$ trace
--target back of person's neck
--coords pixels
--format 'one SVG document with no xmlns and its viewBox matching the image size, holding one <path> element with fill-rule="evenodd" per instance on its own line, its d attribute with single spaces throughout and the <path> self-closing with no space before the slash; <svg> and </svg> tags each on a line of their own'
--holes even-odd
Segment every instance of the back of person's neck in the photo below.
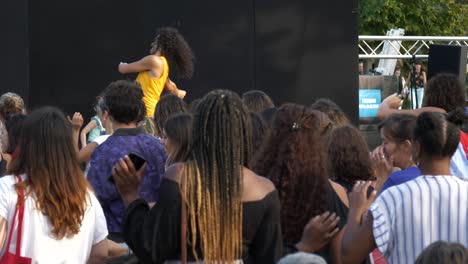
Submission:
<svg viewBox="0 0 468 264">
<path fill-rule="evenodd" d="M 419 166 L 418 166 L 423 176 L 424 175 L 451 175 L 450 168 L 450 158 L 444 157 L 437 158 L 435 157 L 421 157 L 420 160 Z"/>
<path fill-rule="evenodd" d="M 126 129 L 135 128 L 137 127 L 137 123 L 136 122 L 132 122 L 127 124 L 123 123 L 119 123 L 114 121 L 113 123 L 112 121 L 112 127 L 113 131 L 115 131 L 119 129 Z"/>
</svg>

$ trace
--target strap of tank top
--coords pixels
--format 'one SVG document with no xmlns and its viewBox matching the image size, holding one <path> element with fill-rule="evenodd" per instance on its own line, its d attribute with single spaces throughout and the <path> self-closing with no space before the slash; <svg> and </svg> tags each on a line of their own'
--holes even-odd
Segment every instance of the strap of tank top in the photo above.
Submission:
<svg viewBox="0 0 468 264">
<path fill-rule="evenodd" d="M 25 202 L 24 191 L 21 187 L 18 191 L 19 195 L 18 196 L 18 203 L 20 203 L 19 208 L 19 213 L 18 218 L 19 218 L 17 235 L 16 248 L 16 256 L 20 256 L 21 243 L 22 239 L 23 218 L 24 216 L 24 204 Z M 21 176 L 17 176 L 19 184 L 20 183 L 22 183 L 22 179 Z"/>
<path fill-rule="evenodd" d="M 18 196 L 17 201 L 15 208 L 15 212 L 13 216 L 12 222 L 7 242 L 7 245 L 5 253 L 8 253 L 10 248 L 12 236 L 16 221 L 16 219 L 17 215 L 19 219 L 17 235 L 16 248 L 16 255 L 20 256 L 20 249 L 22 237 L 22 227 L 24 212 L 24 194 L 23 189 L 20 189 L 16 192 L 18 192 Z M 16 176 L 18 183 L 22 183 L 22 179 L 21 176 Z"/>
</svg>

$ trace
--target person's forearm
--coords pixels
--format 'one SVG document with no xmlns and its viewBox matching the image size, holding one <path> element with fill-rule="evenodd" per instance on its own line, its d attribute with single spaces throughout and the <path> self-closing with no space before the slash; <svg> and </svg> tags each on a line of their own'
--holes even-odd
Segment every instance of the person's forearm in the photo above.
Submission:
<svg viewBox="0 0 468 264">
<path fill-rule="evenodd" d="M 78 129 L 74 129 L 73 132 L 73 141 L 76 153 L 80 152 L 79 151 L 79 146 L 80 130 Z"/>
<path fill-rule="evenodd" d="M 355 255 L 356 250 L 359 248 L 359 243 L 356 243 L 356 237 L 359 232 L 360 221 L 356 221 L 357 215 L 351 211 L 349 211 L 349 216 L 343 238 L 342 243 L 342 259 L 343 263 L 361 263 L 357 259 Z"/>
<path fill-rule="evenodd" d="M 81 143 L 82 148 L 86 146 L 87 144 L 86 134 L 82 133 L 81 133 L 80 137 Z"/>
<path fill-rule="evenodd" d="M 134 194 L 133 192 L 131 193 L 122 194 L 121 197 L 123 201 L 125 208 L 126 208 L 133 202 L 139 198 L 137 193 L 135 192 Z"/>
</svg>

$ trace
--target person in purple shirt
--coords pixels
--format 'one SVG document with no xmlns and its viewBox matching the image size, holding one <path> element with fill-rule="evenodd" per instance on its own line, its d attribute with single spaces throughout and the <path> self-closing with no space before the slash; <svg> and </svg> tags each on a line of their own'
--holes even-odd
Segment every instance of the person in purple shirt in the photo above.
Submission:
<svg viewBox="0 0 468 264">
<path fill-rule="evenodd" d="M 146 112 L 144 104 L 142 100 L 143 94 L 142 90 L 136 83 L 127 81 L 117 81 L 110 84 L 104 92 L 103 101 L 105 108 L 104 116 L 111 121 L 114 132 L 105 142 L 98 146 L 91 156 L 90 167 L 87 177 L 93 188 L 105 214 L 110 239 L 119 242 L 123 242 L 120 235 L 122 220 L 125 208 L 115 184 L 111 181 L 112 169 L 115 164 L 121 159 L 133 151 L 138 154 L 146 160 L 146 171 L 139 189 L 139 196 L 147 202 L 151 204 L 157 202 L 159 193 L 160 182 L 165 172 L 166 153 L 163 146 L 158 139 L 144 132 L 143 128 L 137 126 L 138 122 L 142 120 Z"/>
<path fill-rule="evenodd" d="M 372 152 L 371 157 L 376 169 L 376 173 L 377 181 L 375 189 L 380 193 L 392 186 L 401 184 L 407 181 L 412 180 L 421 175 L 420 171 L 412 157 L 412 145 L 411 141 L 416 122 L 417 117 L 405 114 L 393 114 L 379 124 L 379 130 L 382 141 L 382 145 L 378 147 Z M 400 170 L 394 172 L 395 167 Z"/>
</svg>

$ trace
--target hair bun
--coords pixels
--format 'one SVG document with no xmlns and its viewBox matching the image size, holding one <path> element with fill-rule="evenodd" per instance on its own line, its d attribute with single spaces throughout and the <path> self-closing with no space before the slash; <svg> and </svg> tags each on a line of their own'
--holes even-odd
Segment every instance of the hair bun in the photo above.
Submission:
<svg viewBox="0 0 468 264">
<path fill-rule="evenodd" d="M 425 113 L 420 114 L 417 120 L 417 125 L 420 129 L 429 130 L 434 130 L 436 127 L 437 120 L 436 120 L 435 116 L 428 112 L 423 112 Z"/>
<path fill-rule="evenodd" d="M 460 107 L 458 107 L 447 114 L 447 120 L 452 123 L 460 127 L 461 126 L 466 122 L 468 121 L 468 115 L 464 109 Z"/>
</svg>

